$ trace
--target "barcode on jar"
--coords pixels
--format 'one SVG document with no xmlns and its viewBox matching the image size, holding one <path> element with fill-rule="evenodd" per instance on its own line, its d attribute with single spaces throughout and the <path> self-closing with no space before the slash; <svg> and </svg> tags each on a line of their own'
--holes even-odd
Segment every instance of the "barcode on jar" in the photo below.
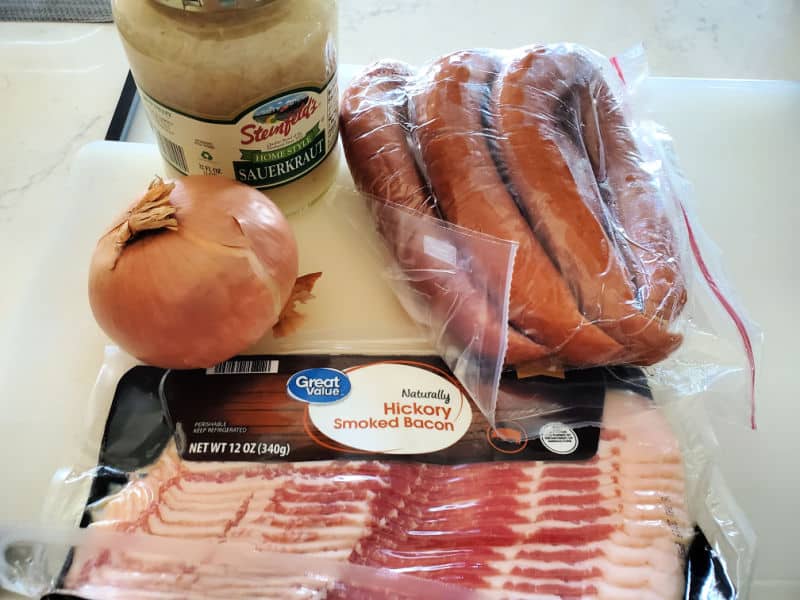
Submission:
<svg viewBox="0 0 800 600">
<path fill-rule="evenodd" d="M 232 359 L 205 370 L 207 375 L 253 374 L 273 374 L 278 373 L 279 361 L 268 359 Z"/>
<path fill-rule="evenodd" d="M 188 174 L 188 169 L 183 148 L 179 145 L 173 142 L 156 131 L 157 141 L 161 152 L 165 159 L 174 167 L 184 174 Z"/>
</svg>

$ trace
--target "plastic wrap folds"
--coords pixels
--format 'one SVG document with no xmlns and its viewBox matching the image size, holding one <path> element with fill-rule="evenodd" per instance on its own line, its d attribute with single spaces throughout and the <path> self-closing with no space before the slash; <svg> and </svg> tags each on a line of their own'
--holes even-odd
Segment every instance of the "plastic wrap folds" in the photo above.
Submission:
<svg viewBox="0 0 800 600">
<path fill-rule="evenodd" d="M 389 267 L 386 273 L 407 312 L 431 333 L 433 345 L 459 380 L 486 415 L 495 415 L 498 387 L 508 344 L 507 305 L 492 296 L 500 287 L 500 299 L 507 295 L 516 248 L 516 244 L 476 233 L 393 204 L 377 203 L 373 206 L 377 226 L 387 244 L 393 260 L 387 261 Z M 482 264 L 491 263 L 494 269 L 491 273 L 475 267 L 475 259 L 480 255 Z"/>
</svg>

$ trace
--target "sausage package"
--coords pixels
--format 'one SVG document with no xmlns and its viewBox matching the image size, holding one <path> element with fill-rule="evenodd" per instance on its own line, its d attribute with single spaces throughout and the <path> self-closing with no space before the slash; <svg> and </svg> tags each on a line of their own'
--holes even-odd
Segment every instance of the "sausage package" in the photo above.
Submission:
<svg viewBox="0 0 800 600">
<path fill-rule="evenodd" d="M 607 369 L 585 369 L 561 379 L 534 376 L 519 384 L 541 412 L 538 421 L 508 417 L 492 427 L 438 356 L 310 355 L 242 356 L 207 370 L 171 371 L 143 365 L 110 347 L 91 402 L 92 425 L 54 480 L 44 527 L 0 526 L 0 585 L 18 592 L 51 598 L 297 598 L 352 599 L 457 598 L 461 599 L 640 598 L 733 599 L 745 595 L 752 556 L 752 535 L 713 468 L 713 444 L 701 419 L 655 405 L 639 372 L 613 377 Z M 560 406 L 560 422 L 545 416 Z"/>
<path fill-rule="evenodd" d="M 677 165 L 668 134 L 645 113 L 641 96 L 646 84 L 646 64 L 640 48 L 610 60 L 578 45 L 563 44 L 502 51 L 481 49 L 453 52 L 417 69 L 393 60 L 378 61 L 361 72 L 342 93 L 341 128 L 343 146 L 356 187 L 369 199 L 377 230 L 389 251 L 389 275 L 400 295 L 412 293 L 430 306 L 443 305 L 435 281 L 457 277 L 478 278 L 486 300 L 505 316 L 506 347 L 501 360 L 507 374 L 520 378 L 541 373 L 557 376 L 568 370 L 625 365 L 642 366 L 655 393 L 662 399 L 700 397 L 713 412 L 754 425 L 755 362 L 761 333 L 742 314 L 709 257 L 715 252 L 691 216 L 690 190 Z M 400 207 L 432 219 L 517 245 L 508 285 L 506 266 L 489 253 L 471 253 L 468 272 L 441 273 L 415 245 L 415 233 L 393 226 L 388 207 Z M 444 335 L 468 348 L 478 322 L 457 318 L 422 320 L 435 344 Z M 465 286 L 460 299 L 482 315 L 486 306 L 472 301 Z M 424 290 L 417 282 L 426 278 L 434 283 Z M 499 333 L 482 326 L 489 339 Z M 483 406 L 497 406 L 491 397 Z"/>
</svg>

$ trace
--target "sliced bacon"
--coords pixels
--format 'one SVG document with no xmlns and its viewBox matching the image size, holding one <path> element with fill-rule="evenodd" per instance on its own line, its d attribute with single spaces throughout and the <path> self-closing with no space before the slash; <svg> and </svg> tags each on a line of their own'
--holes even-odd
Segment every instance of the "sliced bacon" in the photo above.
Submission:
<svg viewBox="0 0 800 600">
<path fill-rule="evenodd" d="M 275 551 L 309 556 L 382 568 L 479 590 L 490 590 L 499 598 L 527 599 L 602 598 L 647 600 L 678 597 L 683 575 L 682 554 L 692 532 L 685 502 L 683 474 L 678 445 L 663 416 L 645 400 L 632 394 L 610 392 L 605 407 L 606 425 L 596 457 L 587 461 L 568 463 L 499 462 L 450 466 L 404 462 L 344 461 L 293 463 L 202 463 L 181 461 L 174 447 L 168 447 L 157 463 L 103 505 L 91 527 L 151 533 L 164 536 L 251 544 L 254 552 Z M 94 598 L 320 598 L 372 598 L 365 589 L 304 574 L 265 573 L 213 563 L 185 564 L 177 557 L 167 562 L 131 552 L 77 550 L 65 587 Z"/>
</svg>

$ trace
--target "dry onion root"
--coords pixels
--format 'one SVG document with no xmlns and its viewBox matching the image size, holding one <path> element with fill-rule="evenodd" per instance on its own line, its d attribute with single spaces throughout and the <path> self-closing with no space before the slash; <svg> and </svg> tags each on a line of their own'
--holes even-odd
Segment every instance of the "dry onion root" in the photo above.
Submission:
<svg viewBox="0 0 800 600">
<path fill-rule="evenodd" d="M 292 331 L 299 323 L 295 303 L 308 301 L 317 273 L 298 279 L 298 247 L 288 223 L 278 208 L 260 192 L 248 186 L 219 177 L 190 176 L 169 183 L 156 178 L 139 201 L 99 240 L 90 265 L 89 296 L 91 307 L 99 326 L 121 347 L 144 362 L 166 368 L 207 368 L 247 349 L 278 323 L 284 312 L 287 321 L 276 328 L 276 334 Z"/>
</svg>

